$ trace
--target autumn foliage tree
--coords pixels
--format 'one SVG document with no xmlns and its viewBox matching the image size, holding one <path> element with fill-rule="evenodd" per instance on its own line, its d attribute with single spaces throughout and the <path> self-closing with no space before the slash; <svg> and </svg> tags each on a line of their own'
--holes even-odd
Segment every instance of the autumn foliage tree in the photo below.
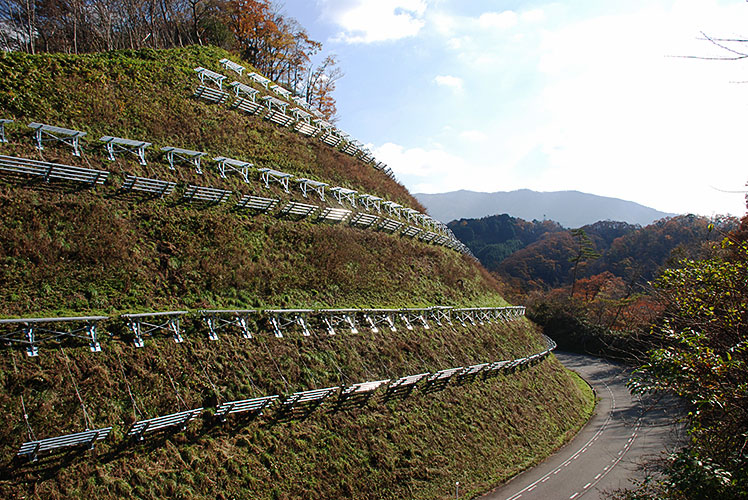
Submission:
<svg viewBox="0 0 748 500">
<path fill-rule="evenodd" d="M 343 76 L 343 72 L 337 65 L 336 57 L 331 55 L 326 57 L 320 65 L 310 72 L 305 86 L 306 92 L 306 100 L 315 107 L 326 117 L 331 118 L 335 116 L 337 112 L 335 100 L 333 96 L 337 81 Z"/>
<path fill-rule="evenodd" d="M 659 337 L 662 347 L 650 351 L 648 362 L 637 371 L 630 384 L 633 391 L 639 393 L 666 391 L 677 395 L 685 400 L 689 408 L 687 423 L 691 439 L 685 449 L 670 456 L 662 480 L 648 483 L 640 491 L 632 493 L 637 498 L 653 498 L 734 499 L 748 497 L 748 332 L 748 242 L 732 238 L 725 241 L 731 250 L 728 254 L 701 260 L 687 260 L 677 269 L 668 270 L 657 281 L 657 289 L 667 309 L 664 320 L 651 333 Z"/>
<path fill-rule="evenodd" d="M 196 44 L 210 44 L 238 52 L 265 76 L 305 99 L 327 119 L 332 120 L 336 112 L 335 101 L 332 95 L 336 80 L 343 76 L 334 56 L 327 55 L 316 66 L 313 59 L 322 49 L 322 44 L 312 39 L 297 21 L 283 14 L 280 7 L 271 0 L 3 0 L 0 4 L 0 49 L 9 51 L 82 53 L 122 49 L 167 48 Z"/>
</svg>

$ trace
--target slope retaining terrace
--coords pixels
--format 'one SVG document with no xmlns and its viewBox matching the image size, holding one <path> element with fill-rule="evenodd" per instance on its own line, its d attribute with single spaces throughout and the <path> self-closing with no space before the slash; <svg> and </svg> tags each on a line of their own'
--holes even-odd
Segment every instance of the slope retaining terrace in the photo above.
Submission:
<svg viewBox="0 0 748 500">
<path fill-rule="evenodd" d="M 556 343 L 546 336 L 546 348 L 542 351 L 518 358 L 481 363 L 481 368 L 479 372 L 485 378 L 496 376 L 501 373 L 511 373 L 534 365 L 545 359 L 556 347 Z M 178 430 L 185 431 L 188 423 L 205 412 L 209 414 L 215 414 L 218 408 L 188 410 L 182 413 L 149 419 L 135 425 L 126 433 L 127 437 L 135 436 L 139 440 L 143 440 L 143 435 L 151 421 L 157 421 L 158 429 Z M 447 385 L 454 385 L 451 379 L 458 379 L 460 374 L 472 371 L 471 375 L 475 375 L 479 371 L 461 367 L 451 369 L 436 371 L 432 374 L 427 372 L 413 384 L 425 395 L 436 391 L 429 389 L 429 376 L 449 372 L 450 376 L 438 387 L 438 391 L 444 390 Z M 286 421 L 283 417 L 288 408 L 292 408 L 293 402 L 290 407 L 288 403 L 294 395 L 288 395 L 284 397 L 276 395 L 259 398 L 267 401 L 262 410 L 272 409 L 271 415 L 266 417 L 271 421 Z M 67 435 L 62 435 L 43 439 L 23 442 L 15 458 L 26 458 L 33 461 L 37 460 L 40 447 L 50 442 L 59 441 L 65 441 Z M 312 412 L 320 407 L 325 403 L 324 399 L 335 396 L 342 399 L 342 389 L 338 387 L 326 389 L 318 403 L 311 410 L 292 420 L 306 419 Z M 62 450 L 69 451 L 67 445 L 49 447 L 42 452 L 51 454 Z M 106 433 L 103 437 L 93 436 L 94 440 L 105 440 L 112 428 L 107 428 Z M 375 387 L 373 391 L 381 393 L 382 384 Z M 264 412 L 254 413 L 252 417 L 262 416 Z M 311 389 L 304 392 L 322 391 L 322 389 Z M 352 386 L 367 384 L 362 382 L 357 384 L 347 384 Z M 170 429 L 174 424 L 178 424 L 178 429 Z M 402 398 L 410 396 L 411 392 L 407 392 Z M 77 447 L 78 452 L 86 449 Z M 281 405 L 272 405 L 279 401 Z M 471 377 L 471 381 L 475 381 L 475 377 Z"/>
<path fill-rule="evenodd" d="M 194 97 L 197 67 L 222 75 L 215 62 L 226 58 L 247 68 L 240 80 L 254 69 L 228 52 L 210 46 L 181 49 L 129 51 L 84 55 L 0 53 L 0 113 L 8 142 L 0 145 L 2 156 L 73 166 L 106 173 L 107 182 L 92 189 L 82 180 L 32 180 L 31 175 L 1 176 L 0 315 L 7 318 L 103 318 L 98 324 L 44 325 L 11 334 L 21 348 L 0 351 L 0 414 L 6 423 L 0 432 L 0 498 L 250 498 L 261 500 L 288 498 L 432 499 L 448 496 L 458 480 L 462 491 L 483 492 L 557 447 L 586 420 L 590 397 L 550 355 L 528 370 L 505 371 L 547 348 L 537 328 L 525 319 L 487 321 L 484 313 L 453 312 L 451 326 L 442 312 L 420 320 L 417 304 L 502 305 L 499 283 L 468 256 L 436 243 L 422 206 L 354 141 L 325 123 L 286 126 L 278 101 L 255 114 L 222 104 L 232 98 L 205 78 L 200 96 Z M 35 148 L 29 121 L 87 132 L 78 158 L 64 141 Z M 345 189 L 322 201 L 321 192 L 273 183 L 266 187 L 251 172 L 263 168 Z M 298 221 L 276 216 L 290 203 L 352 211 L 336 223 L 318 223 L 314 214 Z M 144 152 L 107 151 L 99 136 L 151 142 Z M 214 189 L 220 204 L 183 200 L 185 185 Z M 162 146 L 184 151 L 185 163 L 155 159 Z M 194 318 L 225 310 L 262 310 L 245 316 L 212 316 L 212 325 Z M 219 167 L 204 152 L 239 161 Z M 384 312 L 359 313 L 361 307 L 392 308 L 403 315 Z M 236 199 L 269 215 L 231 208 Z M 12 462 L 24 442 L 30 443 L 23 460 Z M 503 370 L 500 377 L 485 377 L 480 370 Z M 124 436 L 129 432 L 144 439 L 135 445 Z M 289 418 L 293 425 L 274 425 Z M 354 200 L 349 192 L 366 193 Z"/>
<path fill-rule="evenodd" d="M 32 180 L 39 179 L 44 181 L 44 187 L 48 187 L 49 180 L 54 178 L 64 181 L 81 182 L 89 187 L 104 183 L 110 172 L 106 171 L 94 170 L 81 169 L 73 166 L 43 162 L 37 162 L 26 158 L 10 157 L 0 155 L 0 172 L 7 175 L 24 177 Z M 414 226 L 402 225 L 403 229 L 397 233 L 404 236 L 416 237 L 419 233 L 428 234 L 429 238 L 419 236 L 419 240 L 429 243 L 438 244 L 472 256 L 471 251 L 463 244 L 457 240 L 449 229 L 443 224 L 432 221 L 429 217 L 414 220 L 425 229 L 418 229 L 415 233 L 409 232 Z M 224 203 L 233 195 L 232 191 L 189 184 L 179 184 L 183 191 L 183 199 L 189 201 L 200 201 L 217 204 Z M 156 193 L 160 199 L 167 198 L 173 191 L 175 183 L 165 183 L 159 179 L 152 179 L 134 178 L 130 174 L 120 189 L 129 190 L 134 188 L 133 179 L 145 180 L 153 184 L 160 184 L 157 188 L 150 187 L 146 190 L 140 189 L 152 195 Z M 307 205 L 310 209 L 299 220 L 310 216 L 320 208 L 316 205 Z M 66 172 L 76 170 L 81 171 L 86 170 L 87 177 L 82 178 L 80 173 L 72 175 Z M 354 227 L 378 227 L 373 223 L 365 226 L 356 223 Z M 286 213 L 282 208 L 274 213 L 280 217 Z M 318 221 L 325 221 L 325 217 L 319 216 Z M 58 171 L 62 171 L 65 175 L 59 174 L 52 175 Z M 437 232 L 422 233 L 432 229 Z M 237 198 L 242 198 L 242 194 L 238 193 Z M 209 194 L 199 194 L 201 190 Z M 125 188 L 126 184 L 133 186 Z M 362 215 L 367 212 L 357 212 Z M 269 209 L 261 212 L 267 213 Z M 29 166 L 33 162 L 33 168 Z M 219 197 L 214 193 L 220 193 Z M 378 216 L 382 220 L 386 219 Z"/>
<path fill-rule="evenodd" d="M 217 329 L 230 327 L 241 332 L 244 338 L 253 338 L 250 328 L 256 333 L 261 329 L 260 325 L 266 326 L 265 331 L 271 331 L 280 338 L 300 327 L 305 336 L 309 336 L 313 330 L 325 331 L 334 336 L 336 326 L 348 327 L 352 333 L 358 333 L 357 324 L 366 325 L 374 334 L 379 331 L 371 316 L 383 317 L 390 330 L 394 333 L 398 324 L 408 330 L 413 330 L 413 324 L 408 317 L 418 320 L 417 325 L 430 330 L 429 321 L 438 326 L 453 325 L 452 318 L 464 327 L 469 323 L 474 326 L 509 321 L 523 317 L 525 313 L 525 306 L 456 308 L 449 306 L 433 306 L 426 308 L 387 309 L 268 309 L 186 310 L 121 313 L 118 318 L 107 316 L 87 316 L 80 314 L 67 317 L 25 318 L 0 319 L 0 342 L 6 346 L 24 346 L 29 356 L 39 356 L 39 345 L 51 343 L 58 346 L 62 341 L 71 344 L 76 338 L 90 344 L 92 352 L 99 352 L 101 348 L 97 338 L 108 333 L 100 326 L 108 322 L 114 323 L 112 329 L 127 324 L 128 333 L 122 336 L 133 340 L 136 347 L 144 347 L 143 338 L 160 332 L 172 337 L 179 343 L 184 341 L 181 331 L 184 327 L 182 319 L 193 319 L 192 331 L 199 331 L 203 325 L 209 330 L 208 339 L 218 341 Z M 281 316 L 288 318 L 282 325 L 278 321 Z M 314 319 L 317 324 L 311 325 L 310 317 Z"/>
</svg>

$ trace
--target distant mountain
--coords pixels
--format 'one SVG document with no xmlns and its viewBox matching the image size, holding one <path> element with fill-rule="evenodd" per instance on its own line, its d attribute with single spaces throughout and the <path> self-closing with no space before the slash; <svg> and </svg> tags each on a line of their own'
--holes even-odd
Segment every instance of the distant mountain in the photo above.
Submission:
<svg viewBox="0 0 748 500">
<path fill-rule="evenodd" d="M 576 228 L 599 221 L 606 220 L 620 221 L 645 226 L 655 221 L 675 214 L 666 213 L 629 201 L 574 191 L 538 192 L 526 189 L 516 191 L 488 193 L 461 190 L 452 192 L 433 194 L 414 194 L 419 202 L 425 206 L 432 217 L 446 223 L 456 219 L 467 218 L 476 218 L 505 213 L 528 221 L 550 219 L 568 228 Z"/>
</svg>

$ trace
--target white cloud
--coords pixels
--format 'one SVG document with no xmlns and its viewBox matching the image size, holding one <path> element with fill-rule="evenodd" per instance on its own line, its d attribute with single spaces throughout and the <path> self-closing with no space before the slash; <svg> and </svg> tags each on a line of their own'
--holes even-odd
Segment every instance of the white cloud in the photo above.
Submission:
<svg viewBox="0 0 748 500">
<path fill-rule="evenodd" d="M 414 36 L 418 34 L 425 24 L 423 17 L 427 7 L 427 0 L 327 0 L 322 5 L 325 15 L 343 30 L 335 36 L 334 40 L 351 44 L 391 41 Z"/>
<path fill-rule="evenodd" d="M 485 133 L 479 130 L 467 130 L 460 132 L 459 137 L 467 142 L 478 143 L 486 141 L 488 137 Z"/>
<path fill-rule="evenodd" d="M 446 190 L 444 186 L 456 185 L 460 177 L 471 176 L 472 167 L 461 157 L 440 149 L 409 148 L 393 143 L 386 143 L 372 150 L 376 158 L 387 164 L 401 181 L 407 185 L 412 192 L 442 192 Z"/>
<path fill-rule="evenodd" d="M 519 17 L 516 12 L 509 10 L 499 12 L 488 12 L 481 14 L 478 18 L 478 23 L 482 28 L 501 29 L 506 29 L 511 28 L 517 25 Z"/>
<path fill-rule="evenodd" d="M 728 30 L 734 19 L 746 22 L 745 8 L 719 8 L 680 1 L 671 8 L 645 8 L 627 15 L 597 17 L 547 32 L 541 46 L 542 55 L 538 68 L 546 83 L 536 102 L 543 111 L 546 126 L 539 140 L 548 154 L 548 169 L 537 184 L 546 188 L 566 187 L 633 200 L 665 211 L 694 212 L 709 215 L 713 212 L 741 213 L 745 207 L 739 197 L 726 196 L 710 188 L 710 184 L 738 187 L 744 183 L 748 173 L 743 164 L 747 151 L 742 140 L 747 99 L 743 88 L 728 83 L 742 73 L 741 66 L 724 63 L 668 58 L 668 54 L 694 52 L 704 47 L 690 45 L 701 27 L 714 22 L 714 12 L 719 12 L 719 31 Z"/>
<path fill-rule="evenodd" d="M 665 211 L 744 214 L 746 205 L 741 195 L 724 194 L 710 186 L 726 190 L 742 190 L 748 175 L 744 119 L 748 106 L 746 87 L 729 83 L 748 80 L 744 66 L 740 62 L 705 61 L 668 57 L 672 55 L 718 55 L 718 49 L 698 37 L 701 30 L 717 36 L 735 36 L 748 22 L 748 9 L 743 5 L 721 5 L 715 0 L 677 0 L 604 11 L 591 17 L 549 6 L 544 10 L 491 13 L 453 20 L 443 45 L 451 53 L 442 66 L 471 77 L 461 84 L 472 89 L 466 96 L 482 95 L 479 106 L 463 100 L 449 108 L 450 123 L 458 131 L 443 140 L 444 153 L 469 160 L 469 172 L 483 182 L 477 183 L 467 175 L 429 180 L 430 187 L 442 186 L 445 191 L 465 188 L 485 191 L 523 187 L 548 191 L 573 189 L 631 200 Z"/>
<path fill-rule="evenodd" d="M 456 93 L 462 93 L 464 86 L 464 82 L 461 78 L 449 75 L 437 75 L 434 79 L 435 83 L 440 86 L 449 88 Z"/>
<path fill-rule="evenodd" d="M 398 102 L 397 110 L 371 110 L 382 114 L 378 123 L 406 122 L 416 116 L 420 126 L 400 126 L 368 131 L 379 145 L 374 155 L 389 164 L 412 191 L 433 192 L 467 189 L 491 191 L 525 188 L 549 191 L 572 189 L 632 200 L 664 211 L 743 214 L 746 208 L 741 194 L 728 195 L 711 188 L 740 191 L 748 178 L 744 117 L 748 109 L 748 87 L 729 83 L 748 80 L 745 62 L 705 61 L 668 57 L 672 55 L 721 55 L 717 48 L 700 38 L 700 31 L 720 37 L 744 36 L 748 18 L 748 6 L 719 0 L 635 0 L 631 2 L 590 2 L 584 9 L 549 0 L 533 10 L 497 11 L 483 10 L 435 0 L 374 2 L 327 0 L 328 5 L 337 2 L 338 24 L 349 42 L 397 38 L 397 33 L 419 33 L 417 57 L 405 59 L 386 45 L 380 48 L 398 81 L 409 82 L 388 95 L 388 102 Z M 405 15 L 405 29 L 389 22 L 398 15 Z M 411 10 L 396 10 L 403 4 Z"/>
<path fill-rule="evenodd" d="M 545 14 L 544 10 L 537 8 L 539 9 L 534 9 L 527 11 L 521 12 L 521 20 L 529 22 L 537 22 L 541 21 L 545 19 Z"/>
</svg>

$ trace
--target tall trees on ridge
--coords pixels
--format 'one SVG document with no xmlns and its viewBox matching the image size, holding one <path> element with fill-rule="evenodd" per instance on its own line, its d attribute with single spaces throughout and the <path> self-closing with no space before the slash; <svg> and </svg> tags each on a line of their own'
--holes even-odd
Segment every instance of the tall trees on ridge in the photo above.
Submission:
<svg viewBox="0 0 748 500">
<path fill-rule="evenodd" d="M 342 74 L 334 56 L 328 56 L 316 67 L 311 59 L 322 50 L 322 44 L 311 39 L 305 29 L 295 20 L 284 15 L 272 0 L 6 0 L 0 3 L 0 49 L 30 52 L 54 52 L 81 53 L 120 49 L 169 48 L 195 44 L 210 44 L 238 52 L 264 75 L 303 97 L 330 120 L 335 116 L 335 103 L 331 93 Z"/>
</svg>

